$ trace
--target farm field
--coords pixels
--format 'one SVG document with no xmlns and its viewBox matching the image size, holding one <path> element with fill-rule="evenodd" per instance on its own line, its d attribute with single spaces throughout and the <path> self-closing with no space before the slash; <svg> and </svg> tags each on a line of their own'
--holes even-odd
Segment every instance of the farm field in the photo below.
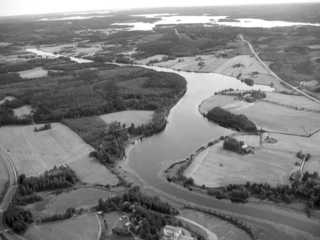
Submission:
<svg viewBox="0 0 320 240">
<path fill-rule="evenodd" d="M 48 73 L 49 72 L 41 67 L 37 67 L 35 68 L 23 71 L 20 71 L 19 73 L 20 77 L 27 79 L 31 79 L 36 78 L 46 77 Z"/>
<path fill-rule="evenodd" d="M 265 143 L 259 147 L 259 136 L 247 135 L 237 136 L 236 138 L 243 141 L 247 144 L 255 147 L 255 154 L 242 155 L 224 150 L 222 146 L 222 142 L 211 147 L 200 153 L 185 172 L 185 177 L 192 177 L 197 185 L 205 185 L 209 187 L 219 187 L 231 184 L 244 184 L 248 181 L 253 182 L 262 183 L 266 182 L 273 186 L 280 184 L 288 184 L 290 173 L 296 168 L 295 163 L 300 161 L 295 156 L 297 152 L 301 150 L 306 153 L 310 153 L 312 157 L 306 164 L 304 170 L 312 173 L 315 171 L 320 173 L 320 151 L 316 145 L 320 139 L 319 133 L 310 138 L 271 134 L 267 135 L 279 141 L 273 144 Z"/>
<path fill-rule="evenodd" d="M 294 108 L 301 109 L 316 111 L 320 112 L 320 105 L 317 103 L 303 96 L 299 95 L 288 95 L 275 92 L 266 92 L 267 97 L 266 100 L 271 102 L 278 103 L 289 106 Z"/>
<path fill-rule="evenodd" d="M 303 135 L 307 135 L 315 131 L 320 128 L 320 120 L 319 122 L 320 113 L 293 109 L 294 108 L 280 105 L 281 104 L 285 104 L 289 105 L 292 104 L 292 100 L 287 100 L 292 96 L 283 94 L 281 95 L 271 95 L 271 100 L 275 99 L 280 100 L 279 104 L 276 104 L 265 101 L 257 101 L 253 103 L 249 103 L 244 101 L 234 100 L 234 97 L 230 96 L 222 96 L 218 95 L 210 97 L 201 103 L 200 108 L 200 112 L 205 114 L 214 107 L 219 106 L 236 114 L 244 114 L 259 127 L 261 127 L 266 130 L 273 131 L 277 131 Z M 315 108 L 315 104 L 311 103 L 307 103 L 307 100 L 301 100 L 303 106 Z M 295 98 L 298 100 L 301 98 Z"/>
<path fill-rule="evenodd" d="M 77 240 L 81 239 L 86 240 L 97 240 L 99 232 L 100 225 L 99 220 L 95 215 L 83 215 L 78 217 L 63 221 L 56 222 L 39 225 L 32 225 L 25 234 L 24 237 L 29 240 L 44 240 L 42 239 L 51 240 L 57 240 L 55 239 L 64 240 Z"/>
<path fill-rule="evenodd" d="M 133 124 L 137 126 L 143 125 L 148 123 L 152 120 L 153 112 L 154 111 L 150 111 L 128 110 L 126 111 L 117 112 L 101 115 L 100 118 L 107 124 L 109 124 L 116 121 L 126 125 L 127 127 Z"/>
<path fill-rule="evenodd" d="M 64 213 L 67 209 L 72 207 L 77 209 L 82 208 L 86 209 L 97 205 L 99 199 L 106 199 L 115 195 L 119 192 L 121 192 L 121 189 L 116 190 L 117 192 L 110 192 L 105 190 L 94 188 L 80 188 L 62 193 L 56 195 L 54 194 L 43 194 L 44 201 L 38 202 L 25 207 L 30 210 L 33 214 L 33 215 L 38 217 L 49 216 L 58 213 Z"/>
<path fill-rule="evenodd" d="M 13 109 L 13 112 L 15 116 L 19 119 L 22 119 L 31 115 L 32 113 L 32 107 L 29 105 L 26 105 L 22 106 L 18 108 Z"/>
<path fill-rule="evenodd" d="M 27 175 L 27 176 L 38 175 L 52 168 L 57 165 L 67 164 L 74 170 L 81 181 L 94 184 L 113 185 L 117 183 L 118 179 L 107 169 L 95 160 L 89 157 L 89 153 L 94 150 L 90 145 L 86 144 L 78 135 L 65 126 L 59 123 L 52 123 L 52 129 L 44 131 L 36 132 L 33 131 L 34 126 L 10 127 L 2 127 L 0 130 L 0 143 L 3 148 L 11 157 L 14 161 L 16 167 L 19 174 L 23 173 Z"/>
<path fill-rule="evenodd" d="M 154 63 L 154 65 L 164 67 L 171 68 L 176 70 L 180 70 L 198 72 L 211 72 L 218 73 L 229 76 L 234 77 L 241 79 L 253 79 L 255 84 L 271 86 L 278 90 L 287 90 L 284 86 L 280 84 L 280 82 L 268 73 L 264 67 L 252 56 L 248 55 L 244 55 L 234 56 L 229 58 L 225 57 L 217 56 L 215 55 L 201 55 L 186 57 L 177 58 L 173 60 L 163 61 L 158 63 Z M 146 62 L 145 60 L 139 62 Z"/>
<path fill-rule="evenodd" d="M 192 220 L 207 228 L 211 231 L 216 234 L 219 240 L 249 240 L 250 236 L 246 233 L 240 229 L 229 223 L 218 218 L 193 210 L 185 209 L 180 212 L 182 216 Z"/>
</svg>

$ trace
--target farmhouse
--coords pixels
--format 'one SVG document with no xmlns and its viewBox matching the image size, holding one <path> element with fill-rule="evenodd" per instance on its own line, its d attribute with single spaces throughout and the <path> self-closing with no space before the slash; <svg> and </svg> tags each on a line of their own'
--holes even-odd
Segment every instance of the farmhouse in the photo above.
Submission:
<svg viewBox="0 0 320 240">
<path fill-rule="evenodd" d="M 180 227 L 170 226 L 172 225 L 166 225 L 163 229 L 163 235 L 162 240 L 194 240 L 194 239 L 187 230 L 184 229 Z"/>
<path fill-rule="evenodd" d="M 223 144 L 223 149 L 235 152 L 241 154 L 245 154 L 254 153 L 254 148 L 246 144 L 242 141 L 238 141 L 237 139 L 230 137 L 226 137 Z"/>
<path fill-rule="evenodd" d="M 124 236 L 129 236 L 131 234 L 129 229 L 131 225 L 131 223 L 129 217 L 126 215 L 124 215 L 120 217 L 119 220 L 116 225 L 112 230 L 113 233 L 117 235 Z"/>
</svg>

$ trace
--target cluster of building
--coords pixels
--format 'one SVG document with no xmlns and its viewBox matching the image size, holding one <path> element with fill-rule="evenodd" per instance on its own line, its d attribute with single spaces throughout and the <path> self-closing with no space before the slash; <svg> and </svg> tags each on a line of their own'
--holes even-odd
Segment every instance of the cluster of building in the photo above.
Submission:
<svg viewBox="0 0 320 240">
<path fill-rule="evenodd" d="M 162 240 L 195 240 L 195 238 L 191 236 L 190 232 L 185 229 L 181 227 L 172 226 L 170 225 L 166 225 L 163 229 L 163 233 Z"/>
<path fill-rule="evenodd" d="M 255 148 L 246 144 L 242 141 L 238 141 L 237 139 L 231 137 L 227 137 L 224 139 L 223 148 L 226 150 L 235 152 L 241 154 L 247 154 L 254 153 L 255 149 Z"/>
</svg>

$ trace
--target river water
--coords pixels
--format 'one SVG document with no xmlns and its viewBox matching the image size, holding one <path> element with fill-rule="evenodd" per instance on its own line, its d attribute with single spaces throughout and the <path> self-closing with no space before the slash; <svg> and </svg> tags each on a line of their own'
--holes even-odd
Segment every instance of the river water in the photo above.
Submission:
<svg viewBox="0 0 320 240">
<path fill-rule="evenodd" d="M 177 71 L 165 68 L 150 66 L 140 66 L 158 71 L 171 72 L 178 74 L 185 78 L 187 82 L 187 90 L 185 94 L 175 106 L 171 110 L 168 117 L 168 123 L 164 131 L 151 137 L 145 139 L 134 146 L 128 154 L 128 163 L 130 170 L 149 186 L 167 195 L 206 207 L 210 207 L 235 213 L 283 224 L 320 236 L 320 225 L 312 222 L 306 222 L 289 215 L 268 210 L 245 204 L 233 204 L 229 202 L 218 200 L 212 197 L 195 193 L 187 190 L 167 181 L 160 177 L 163 165 L 170 161 L 183 159 L 199 147 L 205 144 L 210 140 L 215 139 L 226 133 L 226 129 L 220 127 L 204 118 L 198 111 L 198 107 L 201 102 L 218 91 L 230 88 L 237 89 L 259 89 L 267 91 L 272 91 L 273 89 L 267 86 L 257 85 L 251 87 L 234 78 L 214 73 L 200 73 Z M 42 51 L 33 51 L 34 54 L 45 55 L 46 53 Z"/>
<path fill-rule="evenodd" d="M 161 173 L 164 165 L 173 160 L 182 160 L 196 149 L 205 144 L 210 140 L 215 139 L 226 133 L 226 130 L 207 120 L 199 113 L 198 108 L 199 104 L 205 99 L 212 95 L 214 92 L 229 88 L 240 89 L 259 89 L 272 92 L 272 88 L 265 86 L 258 86 L 250 87 L 242 83 L 237 79 L 214 73 L 197 73 L 178 71 L 157 67 L 143 66 L 158 71 L 173 72 L 179 74 L 185 78 L 187 82 L 187 92 L 175 106 L 171 110 L 168 117 L 168 123 L 164 131 L 159 134 L 145 139 L 134 146 L 128 154 L 128 163 L 130 170 L 140 178 L 145 184 L 167 195 L 206 207 L 210 207 L 271 221 L 277 223 L 286 224 L 292 227 L 320 236 L 320 232 L 319 225 L 305 222 L 290 216 L 258 208 L 250 205 L 242 204 L 233 204 L 229 202 L 217 200 L 215 198 L 195 193 L 168 182 L 161 177 Z"/>
<path fill-rule="evenodd" d="M 141 31 L 150 31 L 154 29 L 158 25 L 168 25 L 191 24 L 203 24 L 208 27 L 216 25 L 233 27 L 250 28 L 267 28 L 280 27 L 303 26 L 315 26 L 319 27 L 320 25 L 319 23 L 293 22 L 285 21 L 267 20 L 255 18 L 238 18 L 231 21 L 228 18 L 228 16 L 211 16 L 207 15 L 189 16 L 178 15 L 162 14 L 147 14 L 143 15 L 135 15 L 138 16 L 145 17 L 146 19 L 151 18 L 159 18 L 161 19 L 154 22 L 143 21 L 137 22 L 117 23 L 111 24 L 118 26 L 130 26 L 127 30 L 134 31 L 132 30 Z"/>
</svg>

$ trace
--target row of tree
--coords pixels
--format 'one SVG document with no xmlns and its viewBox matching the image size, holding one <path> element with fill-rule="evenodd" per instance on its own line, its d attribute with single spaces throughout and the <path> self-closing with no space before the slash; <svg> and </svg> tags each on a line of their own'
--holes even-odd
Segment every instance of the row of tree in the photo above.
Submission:
<svg viewBox="0 0 320 240">
<path fill-rule="evenodd" d="M 274 187 L 267 183 L 252 183 L 248 182 L 245 184 L 231 184 L 225 187 L 217 189 L 207 189 L 208 194 L 212 195 L 219 199 L 223 199 L 224 198 L 239 202 L 246 202 L 249 197 L 253 197 L 264 200 L 265 199 L 276 202 L 283 202 L 287 203 L 298 202 L 302 202 L 306 203 L 309 208 L 320 208 L 320 178 L 317 172 L 311 174 L 307 172 L 302 176 L 302 179 L 294 182 L 290 185 L 279 185 Z"/>
<path fill-rule="evenodd" d="M 215 107 L 209 111 L 206 115 L 207 118 L 212 121 L 224 127 L 234 129 L 239 131 L 252 132 L 256 132 L 257 128 L 255 124 L 246 117 L 245 115 L 241 114 L 237 115 L 230 112 L 220 107 Z"/>
<path fill-rule="evenodd" d="M 37 177 L 27 177 L 23 174 L 18 177 L 18 190 L 19 194 L 23 196 L 25 195 L 29 195 L 36 192 L 59 189 L 69 187 L 75 184 L 78 180 L 78 179 L 74 171 L 70 167 L 66 166 L 61 166 L 59 167 L 55 167 L 52 169 L 47 171 L 43 174 Z"/>
</svg>

